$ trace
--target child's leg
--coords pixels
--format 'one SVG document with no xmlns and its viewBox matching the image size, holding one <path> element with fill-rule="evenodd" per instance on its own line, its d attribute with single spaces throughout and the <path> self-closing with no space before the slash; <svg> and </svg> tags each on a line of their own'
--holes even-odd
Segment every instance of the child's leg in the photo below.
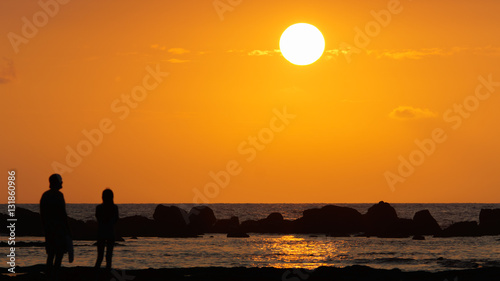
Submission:
<svg viewBox="0 0 500 281">
<path fill-rule="evenodd" d="M 105 245 L 104 241 L 100 240 L 97 243 L 97 251 L 98 253 L 96 262 L 95 266 L 96 268 L 100 268 L 101 264 L 103 260 L 104 254 L 104 249 Z"/>
<path fill-rule="evenodd" d="M 112 265 L 112 258 L 114 246 L 114 241 L 107 241 L 107 243 L 106 248 L 107 246 L 106 253 L 106 267 L 107 269 L 111 269 Z"/>
</svg>

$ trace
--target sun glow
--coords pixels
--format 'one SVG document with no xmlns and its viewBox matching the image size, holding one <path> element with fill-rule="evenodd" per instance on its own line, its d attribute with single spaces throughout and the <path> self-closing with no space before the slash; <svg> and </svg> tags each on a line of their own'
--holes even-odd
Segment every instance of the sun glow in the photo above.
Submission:
<svg viewBox="0 0 500 281">
<path fill-rule="evenodd" d="M 297 23 L 287 28 L 283 33 L 280 39 L 280 49 L 284 57 L 290 62 L 297 65 L 308 65 L 313 63 L 321 57 L 325 48 L 325 41 L 323 36 L 319 29 L 310 24 L 304 23 Z"/>
</svg>

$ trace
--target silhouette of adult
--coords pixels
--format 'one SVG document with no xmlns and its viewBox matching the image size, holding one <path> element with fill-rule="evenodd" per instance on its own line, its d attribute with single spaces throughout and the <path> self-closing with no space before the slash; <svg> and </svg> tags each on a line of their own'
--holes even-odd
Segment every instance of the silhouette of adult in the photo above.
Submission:
<svg viewBox="0 0 500 281">
<path fill-rule="evenodd" d="M 103 203 L 96 207 L 96 216 L 98 224 L 98 239 L 97 243 L 98 253 L 96 262 L 95 267 L 100 268 L 104 255 L 104 249 L 106 246 L 106 269 L 110 271 L 112 264 L 112 259 L 113 251 L 115 240 L 115 234 L 114 227 L 119 218 L 118 207 L 114 203 L 114 195 L 112 189 L 105 189 L 102 194 Z"/>
<path fill-rule="evenodd" d="M 45 236 L 45 245 L 47 256 L 46 267 L 47 265 L 47 274 L 56 278 L 59 271 L 64 253 L 68 250 L 67 247 L 68 240 L 71 234 L 69 229 L 64 196 L 59 190 L 62 188 L 62 177 L 58 174 L 52 174 L 49 178 L 49 190 L 45 191 L 42 196 L 40 202 L 40 213 Z"/>
</svg>

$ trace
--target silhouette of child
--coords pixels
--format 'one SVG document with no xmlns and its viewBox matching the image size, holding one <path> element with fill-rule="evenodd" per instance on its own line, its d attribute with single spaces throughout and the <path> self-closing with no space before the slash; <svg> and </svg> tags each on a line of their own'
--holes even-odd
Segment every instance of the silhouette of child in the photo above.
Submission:
<svg viewBox="0 0 500 281">
<path fill-rule="evenodd" d="M 103 203 L 96 207 L 96 216 L 98 224 L 98 242 L 97 240 L 98 253 L 97 260 L 95 266 L 96 268 L 100 268 L 104 255 L 104 249 L 106 246 L 106 269 L 110 270 L 112 265 L 112 260 L 113 250 L 115 239 L 114 225 L 115 225 L 119 218 L 118 209 L 117 205 L 115 205 L 113 200 L 114 196 L 111 189 L 105 189 L 102 194 Z"/>
</svg>

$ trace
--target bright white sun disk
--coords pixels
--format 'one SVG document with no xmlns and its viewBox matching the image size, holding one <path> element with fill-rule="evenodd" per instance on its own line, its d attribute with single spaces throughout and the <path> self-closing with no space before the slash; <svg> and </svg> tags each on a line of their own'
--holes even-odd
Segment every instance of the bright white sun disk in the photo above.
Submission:
<svg viewBox="0 0 500 281">
<path fill-rule="evenodd" d="M 283 33 L 280 39 L 280 49 L 283 56 L 292 63 L 298 65 L 307 65 L 313 63 L 321 57 L 325 48 L 325 41 L 321 32 L 313 25 L 305 23 L 297 23 L 287 28 Z"/>
</svg>

